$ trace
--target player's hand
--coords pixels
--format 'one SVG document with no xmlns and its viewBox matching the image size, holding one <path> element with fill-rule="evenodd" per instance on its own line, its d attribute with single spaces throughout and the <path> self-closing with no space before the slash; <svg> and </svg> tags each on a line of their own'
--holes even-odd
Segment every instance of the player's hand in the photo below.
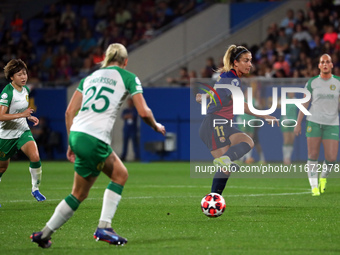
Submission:
<svg viewBox="0 0 340 255">
<path fill-rule="evenodd" d="M 165 135 L 166 131 L 165 128 L 162 124 L 158 123 L 156 123 L 156 127 L 154 129 L 155 131 L 161 133 L 163 135 Z"/>
<path fill-rule="evenodd" d="M 294 134 L 297 136 L 301 134 L 301 125 L 296 125 L 294 128 Z"/>
<path fill-rule="evenodd" d="M 72 163 L 76 162 L 75 161 L 75 157 L 76 159 L 75 153 L 71 150 L 70 146 L 68 146 L 67 153 L 67 159 Z"/>
<path fill-rule="evenodd" d="M 276 117 L 269 115 L 268 115 L 264 118 L 267 122 L 267 123 L 273 126 L 274 121 L 275 122 L 279 128 L 279 119 L 276 118 Z"/>
<path fill-rule="evenodd" d="M 202 98 L 202 94 L 198 93 L 197 95 L 196 93 L 196 102 L 201 103 Z"/>
<path fill-rule="evenodd" d="M 33 126 L 35 126 L 39 124 L 39 119 L 37 117 L 33 116 L 30 116 L 26 118 L 34 123 Z"/>
<path fill-rule="evenodd" d="M 32 108 L 28 108 L 20 114 L 22 114 L 22 117 L 30 117 L 33 112 L 33 109 Z"/>
</svg>

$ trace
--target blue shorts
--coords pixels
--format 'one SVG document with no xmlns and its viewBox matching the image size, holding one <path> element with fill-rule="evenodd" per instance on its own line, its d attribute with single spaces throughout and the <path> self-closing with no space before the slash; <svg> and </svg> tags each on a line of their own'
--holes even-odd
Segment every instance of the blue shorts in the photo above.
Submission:
<svg viewBox="0 0 340 255">
<path fill-rule="evenodd" d="M 239 133 L 243 133 L 239 129 L 235 128 L 236 124 L 231 125 L 231 121 L 217 115 L 207 114 L 202 123 L 200 128 L 199 133 L 201 139 L 211 151 L 224 147 L 231 144 L 229 138 L 232 134 Z M 220 124 L 216 123 L 214 127 L 214 119 L 219 119 L 219 123 L 224 122 L 221 120 L 226 120 L 229 121 L 225 124 Z"/>
</svg>

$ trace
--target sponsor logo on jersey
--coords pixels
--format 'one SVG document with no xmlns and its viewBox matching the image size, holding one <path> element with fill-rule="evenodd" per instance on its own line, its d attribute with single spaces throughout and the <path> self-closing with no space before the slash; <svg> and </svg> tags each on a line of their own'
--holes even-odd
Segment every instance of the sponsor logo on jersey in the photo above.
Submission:
<svg viewBox="0 0 340 255">
<path fill-rule="evenodd" d="M 2 157 L 2 158 L 6 156 L 6 154 L 4 152 L 0 151 L 0 157 Z"/>
<path fill-rule="evenodd" d="M 137 91 L 142 91 L 142 86 L 141 85 L 137 85 L 136 88 Z"/>
<path fill-rule="evenodd" d="M 30 96 L 26 95 L 26 101 L 29 102 L 29 97 Z"/>
<path fill-rule="evenodd" d="M 336 86 L 332 84 L 331 86 L 330 84 L 330 89 L 334 91 L 336 88 Z"/>
<path fill-rule="evenodd" d="M 310 126 L 307 127 L 307 131 L 309 134 L 312 130 L 312 127 Z"/>
<path fill-rule="evenodd" d="M 238 87 L 239 85 L 239 80 L 237 79 L 233 79 L 231 82 L 231 84 Z"/>
</svg>

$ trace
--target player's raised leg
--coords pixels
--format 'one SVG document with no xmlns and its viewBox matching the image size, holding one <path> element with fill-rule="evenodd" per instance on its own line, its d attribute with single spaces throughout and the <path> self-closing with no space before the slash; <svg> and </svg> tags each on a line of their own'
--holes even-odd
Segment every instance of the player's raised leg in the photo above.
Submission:
<svg viewBox="0 0 340 255">
<path fill-rule="evenodd" d="M 90 189 L 97 178 L 93 176 L 89 176 L 85 178 L 75 172 L 74 177 L 74 183 L 72 193 L 59 203 L 49 221 L 47 222 L 45 227 L 40 232 L 36 232 L 31 235 L 32 242 L 36 242 L 40 247 L 45 248 L 49 248 L 51 245 L 50 239 L 52 234 L 71 218 L 76 210 L 77 210 L 81 202 L 85 200 L 88 195 Z"/>
<path fill-rule="evenodd" d="M 123 245 L 127 243 L 127 239 L 120 236 L 114 231 L 111 225 L 114 216 L 118 206 L 124 186 L 128 178 L 128 174 L 127 170 L 121 161 L 113 151 L 105 161 L 105 165 L 102 171 L 108 176 L 111 180 L 104 193 L 103 200 L 103 204 L 100 218 L 98 226 L 94 234 L 94 238 L 98 241 L 101 240 L 110 243 L 110 244 Z"/>
</svg>

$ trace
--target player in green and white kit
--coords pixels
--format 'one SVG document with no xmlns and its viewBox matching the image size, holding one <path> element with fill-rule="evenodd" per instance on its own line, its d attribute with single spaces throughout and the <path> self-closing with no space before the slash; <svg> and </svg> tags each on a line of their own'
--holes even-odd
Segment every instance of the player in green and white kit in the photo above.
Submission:
<svg viewBox="0 0 340 255">
<path fill-rule="evenodd" d="M 2 90 L 0 97 L 0 181 L 3 174 L 7 169 L 11 158 L 20 148 L 24 154 L 29 158 L 30 162 L 29 170 L 31 174 L 32 182 L 32 196 L 34 196 L 37 201 L 43 201 L 47 199 L 42 195 L 39 190 L 39 186 L 41 182 L 42 171 L 40 158 L 37 146 L 29 127 L 26 118 L 34 123 L 34 126 L 39 124 L 39 119 L 30 115 L 34 111 L 28 107 L 29 103 L 29 90 L 26 84 L 28 78 L 26 65 L 21 59 L 11 59 L 4 68 L 5 78 L 12 81 Z"/>
<path fill-rule="evenodd" d="M 284 164 L 288 165 L 291 164 L 291 158 L 293 150 L 294 140 L 295 140 L 294 127 L 286 127 L 282 125 L 281 126 L 281 130 L 283 134 L 283 145 L 282 149 L 283 153 L 283 160 Z M 281 123 L 283 120 L 283 124 L 287 126 L 294 126 L 295 122 L 293 121 L 288 121 L 291 120 L 295 120 L 297 119 L 297 115 L 298 109 L 295 104 L 287 104 L 286 107 L 286 115 L 282 115 L 280 121 Z M 288 93 L 287 96 L 288 98 L 293 99 L 295 95 L 294 93 Z"/>
<path fill-rule="evenodd" d="M 308 171 L 308 176 L 312 191 L 312 196 L 318 196 L 325 191 L 327 178 L 332 168 L 336 162 L 338 151 L 339 129 L 339 124 L 338 107 L 340 91 L 340 78 L 332 74 L 333 63 L 331 57 L 327 54 L 325 54 L 320 57 L 319 65 L 320 75 L 312 78 L 307 82 L 306 87 L 312 94 L 312 99 L 302 105 L 307 108 L 311 101 L 311 106 L 310 110 L 311 115 L 307 116 L 307 126 L 306 130 L 308 154 L 308 159 L 307 163 Z M 321 141 L 324 147 L 325 159 L 320 178 L 320 185 L 318 182 L 318 174 L 317 170 L 321 169 L 317 166 Z M 298 135 L 301 133 L 301 123 L 303 118 L 303 114 L 300 110 L 297 121 L 297 125 L 294 130 L 295 134 Z"/>
<path fill-rule="evenodd" d="M 41 232 L 33 233 L 31 239 L 44 249 L 51 246 L 51 235 L 67 221 L 77 209 L 80 204 L 88 195 L 90 189 L 101 172 L 105 173 L 111 180 L 104 193 L 103 204 L 99 224 L 94 236 L 98 240 L 106 241 L 111 244 L 124 245 L 128 240 L 117 235 L 111 226 L 111 222 L 119 203 L 124 185 L 128 177 L 127 170 L 119 158 L 112 150 L 110 146 L 111 140 L 111 132 L 119 109 L 126 97 L 130 94 L 138 112 L 142 119 L 157 132 L 165 134 L 164 126 L 156 122 L 142 95 L 143 90 L 139 79 L 132 73 L 125 70 L 128 60 L 128 55 L 124 46 L 120 44 L 111 44 L 108 48 L 101 68 L 82 80 L 78 88 L 75 92 L 66 111 L 66 126 L 69 137 L 69 145 L 67 156 L 70 161 L 74 163 L 75 172 L 72 193 L 58 204 L 54 213 Z"/>
</svg>

